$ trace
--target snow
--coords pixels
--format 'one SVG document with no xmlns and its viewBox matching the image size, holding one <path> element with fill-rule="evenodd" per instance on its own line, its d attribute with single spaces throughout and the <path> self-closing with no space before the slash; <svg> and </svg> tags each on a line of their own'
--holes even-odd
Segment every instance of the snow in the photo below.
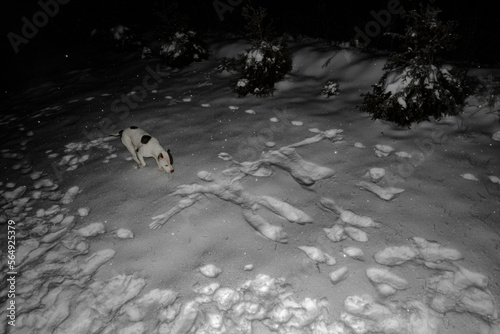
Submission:
<svg viewBox="0 0 500 334">
<path fill-rule="evenodd" d="M 374 121 L 354 108 L 381 75 L 384 59 L 347 49 L 333 50 L 320 41 L 307 39 L 289 44 L 294 56 L 293 70 L 277 88 L 274 96 L 238 98 L 227 86 L 238 74 L 216 74 L 213 60 L 196 63 L 181 71 L 161 66 L 156 88 L 136 101 L 132 93 L 125 112 L 112 112 L 113 102 L 132 91 L 142 92 L 156 61 L 131 57 L 110 69 L 81 69 L 3 100 L 11 112 L 0 117 L 0 123 L 6 136 L 2 148 L 0 191 L 2 232 L 14 221 L 16 230 L 16 305 L 14 333 L 319 333 L 500 334 L 498 273 L 500 237 L 498 215 L 500 208 L 499 128 L 497 115 L 476 107 L 474 97 L 462 116 L 447 117 L 440 122 L 427 122 L 403 130 L 383 121 Z M 150 166 L 138 170 L 120 141 L 106 136 L 132 125 L 147 129 L 174 156 L 175 174 L 165 174 Z M 244 40 L 212 43 L 213 56 L 232 57 L 249 47 Z M 319 96 L 325 81 L 334 78 L 339 85 L 340 91 L 332 100 Z M 2 281 L 7 279 L 6 254 L 2 257 Z M 390 89 L 397 91 L 402 83 L 395 80 Z M 3 307 L 0 315 L 8 319 L 9 312 Z M 5 333 L 8 325 L 2 322 L 0 333 Z"/>
<path fill-rule="evenodd" d="M 338 268 L 333 271 L 329 274 L 329 277 L 333 284 L 336 284 L 343 280 L 347 278 L 349 271 L 347 267 L 345 266 Z"/>
<path fill-rule="evenodd" d="M 222 270 L 214 265 L 212 264 L 208 264 L 199 268 L 200 272 L 204 275 L 208 277 L 213 278 L 217 277 L 218 275 L 222 273 Z"/>
</svg>

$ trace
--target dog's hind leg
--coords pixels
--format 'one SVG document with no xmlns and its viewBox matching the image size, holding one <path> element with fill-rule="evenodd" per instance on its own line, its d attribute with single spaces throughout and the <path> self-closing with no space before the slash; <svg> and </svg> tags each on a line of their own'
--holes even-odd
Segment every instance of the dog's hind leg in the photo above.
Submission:
<svg viewBox="0 0 500 334">
<path fill-rule="evenodd" d="M 139 166 L 139 167 L 143 167 L 145 166 L 145 162 L 144 165 L 144 166 L 140 163 L 142 162 L 138 160 L 136 151 L 133 144 L 132 143 L 131 139 L 122 137 L 122 141 L 124 145 L 130 153 L 133 159 Z"/>
</svg>

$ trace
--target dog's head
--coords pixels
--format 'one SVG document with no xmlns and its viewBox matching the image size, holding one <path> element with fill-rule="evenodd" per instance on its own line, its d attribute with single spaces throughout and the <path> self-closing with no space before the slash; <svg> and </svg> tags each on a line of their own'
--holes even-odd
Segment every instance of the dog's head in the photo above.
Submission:
<svg viewBox="0 0 500 334">
<path fill-rule="evenodd" d="M 168 173 L 172 173 L 174 172 L 173 163 L 173 158 L 171 154 L 170 155 L 170 150 L 168 150 L 163 152 L 158 155 L 158 160 L 159 164 L 164 171 Z"/>
</svg>

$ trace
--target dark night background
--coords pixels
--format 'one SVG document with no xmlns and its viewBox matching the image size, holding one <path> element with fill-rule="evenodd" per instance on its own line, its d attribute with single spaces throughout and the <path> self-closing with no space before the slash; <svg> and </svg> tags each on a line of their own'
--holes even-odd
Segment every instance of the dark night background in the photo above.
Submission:
<svg viewBox="0 0 500 334">
<path fill-rule="evenodd" d="M 8 79 L 6 89 L 12 90 L 34 77 L 44 77 L 58 70 L 104 65 L 106 48 L 93 42 L 90 37 L 91 31 L 95 28 L 105 32 L 117 24 L 128 26 L 141 38 L 160 26 L 162 22 L 158 13 L 164 13 L 173 19 L 169 23 L 178 23 L 212 38 L 219 36 L 243 36 L 244 23 L 240 11 L 247 1 L 242 1 L 232 12 L 226 11 L 222 22 L 211 0 L 177 2 L 165 0 L 132 1 L 128 0 L 99 1 L 95 0 L 80 1 L 72 0 L 64 5 L 59 5 L 59 12 L 26 44 L 20 45 L 18 54 L 14 53 L 6 34 L 12 32 L 21 35 L 22 17 L 27 17 L 31 22 L 33 14 L 41 10 L 37 1 L 11 3 L 3 6 L 2 15 L 3 35 L 2 52 L 8 60 L 3 76 Z M 348 41 L 354 37 L 356 26 L 363 30 L 366 23 L 375 20 L 369 12 L 387 9 L 388 0 L 364 1 L 339 1 L 311 0 L 306 2 L 274 1 L 270 2 L 254 1 L 253 4 L 267 9 L 277 33 L 286 32 L 294 37 L 305 36 L 323 38 L 329 41 Z M 441 19 L 458 21 L 458 33 L 461 37 L 455 50 L 447 58 L 467 63 L 498 67 L 500 60 L 500 45 L 499 41 L 500 27 L 493 1 L 442 2 L 437 0 L 433 3 L 442 10 Z M 369 48 L 375 49 L 390 50 L 394 47 L 391 40 L 381 34 L 370 42 Z M 399 31 L 403 26 L 398 14 L 392 17 L 391 23 L 382 31 Z M 401 5 L 406 9 L 414 7 L 418 2 L 401 1 Z M 219 0 L 225 4 L 229 1 Z"/>
</svg>

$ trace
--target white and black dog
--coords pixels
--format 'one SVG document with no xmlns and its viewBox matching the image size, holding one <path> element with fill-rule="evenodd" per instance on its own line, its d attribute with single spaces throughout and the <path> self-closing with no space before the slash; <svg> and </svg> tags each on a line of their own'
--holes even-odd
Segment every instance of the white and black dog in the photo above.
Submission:
<svg viewBox="0 0 500 334">
<path fill-rule="evenodd" d="M 157 163 L 159 169 L 169 173 L 175 172 L 172 166 L 173 160 L 170 150 L 164 150 L 157 139 L 148 134 L 147 132 L 135 126 L 131 126 L 131 127 L 120 131 L 119 133 L 111 134 L 109 135 L 112 136 L 121 137 L 122 142 L 131 154 L 133 159 L 141 168 L 146 166 L 144 159 L 146 157 L 154 157 Z"/>
</svg>

